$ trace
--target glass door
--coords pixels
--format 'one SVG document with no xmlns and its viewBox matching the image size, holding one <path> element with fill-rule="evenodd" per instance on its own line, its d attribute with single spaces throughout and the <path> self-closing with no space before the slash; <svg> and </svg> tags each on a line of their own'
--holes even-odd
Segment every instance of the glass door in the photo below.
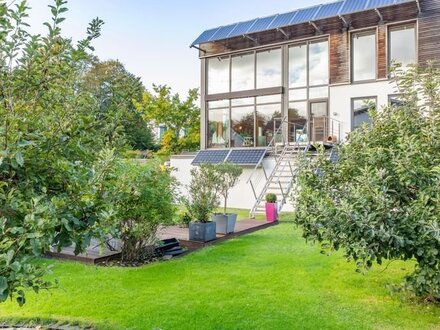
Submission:
<svg viewBox="0 0 440 330">
<path fill-rule="evenodd" d="M 328 101 L 318 101 L 316 102 L 310 102 L 309 104 L 310 134 L 310 138 L 312 142 L 323 142 L 326 140 L 328 131 Z"/>
</svg>

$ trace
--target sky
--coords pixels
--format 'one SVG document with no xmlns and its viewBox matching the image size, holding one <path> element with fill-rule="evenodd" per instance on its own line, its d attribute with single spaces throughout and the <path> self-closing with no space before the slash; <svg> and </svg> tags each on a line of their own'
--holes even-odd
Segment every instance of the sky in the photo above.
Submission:
<svg viewBox="0 0 440 330">
<path fill-rule="evenodd" d="M 101 60 L 116 59 L 123 63 L 128 70 L 141 78 L 147 89 L 151 89 L 152 84 L 166 84 L 184 98 L 190 88 L 198 88 L 200 84 L 200 64 L 197 50 L 188 48 L 190 44 L 206 29 L 278 13 L 288 12 L 295 9 L 315 5 L 329 0 L 221 0 L 216 1 L 200 0 L 69 0 L 68 5 L 69 10 L 66 14 L 66 21 L 62 22 L 63 36 L 78 40 L 83 38 L 88 24 L 95 17 L 101 18 L 105 23 L 102 30 L 102 36 L 94 42 L 95 53 Z M 50 19 L 50 11 L 47 5 L 52 4 L 53 0 L 28 0 L 28 4 L 31 8 L 27 22 L 31 25 L 30 32 L 44 34 L 46 30 L 42 23 Z"/>
</svg>

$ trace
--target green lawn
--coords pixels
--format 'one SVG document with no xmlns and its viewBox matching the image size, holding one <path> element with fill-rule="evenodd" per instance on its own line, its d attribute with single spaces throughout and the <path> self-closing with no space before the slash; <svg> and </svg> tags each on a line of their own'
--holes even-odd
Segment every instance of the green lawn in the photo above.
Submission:
<svg viewBox="0 0 440 330">
<path fill-rule="evenodd" d="M 0 319 L 21 318 L 36 318 L 77 321 L 95 325 L 100 329 L 434 329 L 440 329 L 440 307 L 413 303 L 401 296 L 389 296 L 385 286 L 389 283 L 398 283 L 406 272 L 412 268 L 412 264 L 394 263 L 383 273 L 383 268 L 375 268 L 366 276 L 355 273 L 353 264 L 348 264 L 339 253 L 329 257 L 319 253 L 319 247 L 307 245 L 292 224 L 283 223 L 278 226 L 237 238 L 172 261 L 158 263 L 135 269 L 102 268 L 67 262 L 55 262 L 54 275 L 61 283 L 59 289 L 37 295 L 29 293 L 27 304 L 22 309 L 11 303 L 0 305 Z"/>
</svg>

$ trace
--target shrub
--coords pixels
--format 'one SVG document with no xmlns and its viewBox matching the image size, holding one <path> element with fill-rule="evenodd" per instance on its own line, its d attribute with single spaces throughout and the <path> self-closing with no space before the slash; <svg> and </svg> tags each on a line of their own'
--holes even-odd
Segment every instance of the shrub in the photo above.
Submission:
<svg viewBox="0 0 440 330">
<path fill-rule="evenodd" d="M 205 223 L 210 221 L 209 215 L 219 206 L 218 192 L 219 184 L 219 176 L 215 169 L 215 165 L 201 165 L 201 166 L 191 169 L 191 180 L 187 197 L 182 200 L 193 220 Z"/>
<path fill-rule="evenodd" d="M 304 237 L 309 240 L 321 242 L 326 249 L 343 249 L 347 257 L 356 261 L 358 271 L 367 270 L 376 262 L 381 265 L 385 260 L 416 260 L 415 271 L 406 278 L 406 288 L 418 295 L 440 300 L 440 228 L 439 224 L 440 204 L 440 71 L 430 65 L 426 68 L 413 67 L 405 76 L 398 76 L 396 80 L 402 94 L 402 105 L 371 112 L 373 125 L 351 132 L 347 143 L 339 147 L 339 161 L 334 164 L 322 152 L 315 162 L 308 163 L 298 176 L 298 188 L 294 199 L 296 223 L 304 229 Z"/>
<path fill-rule="evenodd" d="M 174 216 L 175 208 L 173 204 L 174 194 L 174 182 L 168 171 L 164 169 L 156 162 L 151 161 L 145 164 L 141 164 L 131 161 L 121 162 L 117 172 L 117 180 L 113 189 L 113 193 L 117 215 L 117 227 L 119 231 L 119 237 L 122 242 L 122 258 L 123 262 L 140 262 L 152 256 L 149 253 L 153 251 L 156 240 L 156 235 L 159 225 L 171 223 Z"/>
<path fill-rule="evenodd" d="M 267 195 L 266 193 L 266 202 L 269 203 L 275 203 L 277 202 L 277 198 L 276 194 L 272 193 L 268 193 Z"/>
<path fill-rule="evenodd" d="M 228 213 L 227 212 L 227 202 L 230 189 L 235 186 L 238 182 L 243 170 L 242 168 L 236 165 L 228 163 L 221 163 L 214 166 L 214 169 L 219 177 L 218 185 L 218 191 L 219 195 L 223 197 L 224 203 L 224 214 Z"/>
</svg>

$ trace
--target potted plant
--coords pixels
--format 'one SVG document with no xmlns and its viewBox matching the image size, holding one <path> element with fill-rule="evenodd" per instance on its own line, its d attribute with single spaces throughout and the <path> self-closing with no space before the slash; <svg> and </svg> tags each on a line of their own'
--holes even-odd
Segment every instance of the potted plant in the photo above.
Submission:
<svg viewBox="0 0 440 330">
<path fill-rule="evenodd" d="M 216 213 L 212 215 L 212 220 L 216 222 L 216 229 L 217 233 L 222 234 L 226 234 L 233 233 L 235 228 L 235 224 L 237 219 L 237 214 L 231 213 L 227 213 L 227 202 L 229 194 L 230 189 L 235 186 L 238 182 L 243 170 L 242 168 L 236 165 L 228 163 L 222 163 L 215 166 L 215 171 L 217 172 L 219 181 L 218 192 L 223 199 L 224 204 L 223 213 Z"/>
<path fill-rule="evenodd" d="M 211 241 L 216 239 L 216 223 L 211 221 L 210 220 L 210 216 L 219 205 L 218 194 L 218 175 L 213 165 L 202 165 L 199 167 L 191 169 L 191 180 L 188 188 L 188 197 L 183 200 L 188 212 L 193 221 L 189 222 L 189 240 L 203 242 Z"/>
<path fill-rule="evenodd" d="M 273 222 L 278 220 L 277 197 L 276 195 L 272 193 L 268 193 L 266 196 L 266 205 L 265 203 L 266 218 L 267 222 Z"/>
</svg>

